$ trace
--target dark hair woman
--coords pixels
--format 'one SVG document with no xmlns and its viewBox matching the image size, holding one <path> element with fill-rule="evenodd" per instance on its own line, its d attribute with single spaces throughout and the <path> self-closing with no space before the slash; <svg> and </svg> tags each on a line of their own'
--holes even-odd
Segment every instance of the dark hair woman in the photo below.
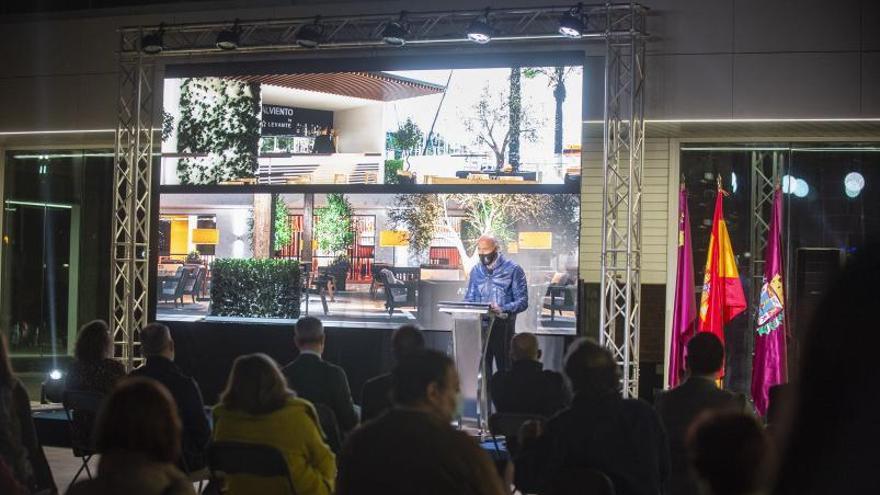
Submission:
<svg viewBox="0 0 880 495">
<path fill-rule="evenodd" d="M 328 495 L 333 493 L 336 470 L 334 456 L 324 441 L 314 407 L 308 402 L 298 398 L 287 387 L 286 382 L 276 363 L 265 354 L 252 354 L 239 357 L 235 361 L 225 391 L 221 394 L 220 404 L 214 408 L 214 442 L 231 441 L 267 445 L 280 450 L 287 460 L 296 491 L 299 495 Z M 256 493 L 283 493 L 286 487 L 281 480 L 270 478 L 260 478 L 243 475 L 231 475 L 226 478 L 228 493 L 232 495 Z"/>
<path fill-rule="evenodd" d="M 118 379 L 125 376 L 125 370 L 121 363 L 112 359 L 112 341 L 107 324 L 101 320 L 94 320 L 82 326 L 79 331 L 75 348 L 75 360 L 70 366 L 66 379 L 66 385 L 68 389 L 88 391 L 102 393 L 109 393 Z"/>
<path fill-rule="evenodd" d="M 98 417 L 95 441 L 97 450 L 101 455 L 97 477 L 74 486 L 68 493 L 73 495 L 82 494 L 173 495 L 194 495 L 192 483 L 174 464 L 180 455 L 181 425 L 175 404 L 169 392 L 158 382 L 145 378 L 129 378 L 120 383 L 107 398 Z"/>
<path fill-rule="evenodd" d="M 9 484 L 19 485 L 18 489 L 25 493 L 46 490 L 55 491 L 54 481 L 43 451 L 38 441 L 32 419 L 29 399 L 26 390 L 13 372 L 5 336 L 0 332 L 0 464 L 4 464 L 6 468 L 5 472 L 11 474 L 15 481 L 7 480 Z M 13 491 L 7 486 L 0 482 L 0 487 L 4 487 L 6 491 Z"/>
</svg>

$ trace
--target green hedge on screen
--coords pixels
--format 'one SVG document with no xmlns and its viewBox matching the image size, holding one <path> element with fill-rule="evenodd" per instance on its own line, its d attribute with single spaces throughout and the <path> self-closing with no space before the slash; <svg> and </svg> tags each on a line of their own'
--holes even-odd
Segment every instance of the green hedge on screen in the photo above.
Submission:
<svg viewBox="0 0 880 495">
<path fill-rule="evenodd" d="M 277 259 L 216 259 L 212 265 L 211 300 L 211 316 L 230 316 L 291 319 L 299 317 L 301 288 L 300 268 L 297 261 Z"/>
</svg>

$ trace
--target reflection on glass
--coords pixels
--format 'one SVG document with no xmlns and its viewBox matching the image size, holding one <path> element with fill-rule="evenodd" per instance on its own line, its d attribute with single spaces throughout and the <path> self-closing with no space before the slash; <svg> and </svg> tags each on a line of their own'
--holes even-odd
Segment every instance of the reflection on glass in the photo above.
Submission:
<svg viewBox="0 0 880 495">
<path fill-rule="evenodd" d="M 3 227 L 2 302 L 1 316 L 13 354 L 54 357 L 71 353 L 77 328 L 86 321 L 107 315 L 107 298 L 94 296 L 107 293 L 109 285 L 107 273 L 109 247 L 110 183 L 112 176 L 112 153 L 101 151 L 67 151 L 48 150 L 37 152 L 8 152 L 6 159 Z"/>
</svg>

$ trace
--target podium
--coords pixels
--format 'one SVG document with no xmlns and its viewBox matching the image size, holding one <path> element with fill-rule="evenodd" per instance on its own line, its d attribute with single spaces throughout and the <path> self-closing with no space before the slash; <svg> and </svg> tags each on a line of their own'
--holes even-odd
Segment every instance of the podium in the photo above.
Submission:
<svg viewBox="0 0 880 495">
<path fill-rule="evenodd" d="M 485 357 L 490 335 L 496 319 L 506 317 L 506 315 L 492 312 L 488 303 L 477 303 L 454 301 L 439 301 L 437 310 L 451 316 L 453 320 L 452 337 L 454 358 L 459 376 L 461 392 L 464 399 L 474 401 L 477 405 L 477 423 L 481 434 L 488 433 L 489 403 L 488 387 L 489 373 Z M 484 317 L 488 318 L 488 324 L 485 329 L 482 324 Z"/>
</svg>

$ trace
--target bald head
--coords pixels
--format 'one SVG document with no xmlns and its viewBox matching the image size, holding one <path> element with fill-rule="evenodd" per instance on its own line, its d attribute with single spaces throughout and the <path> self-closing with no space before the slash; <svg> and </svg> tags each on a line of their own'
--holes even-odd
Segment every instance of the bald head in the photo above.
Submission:
<svg viewBox="0 0 880 495">
<path fill-rule="evenodd" d="M 146 357 L 161 356 L 173 360 L 174 356 L 174 343 L 167 326 L 163 324 L 154 322 L 147 325 L 140 331 L 140 337 L 142 354 Z"/>
<path fill-rule="evenodd" d="M 488 235 L 483 235 L 478 238 L 477 243 L 477 249 L 480 254 L 487 254 L 495 250 L 498 246 L 498 240 L 494 236 Z"/>
<path fill-rule="evenodd" d="M 536 361 L 540 359 L 541 352 L 539 348 L 537 337 L 531 333 L 524 332 L 515 335 L 511 343 L 511 357 L 513 361 L 529 360 Z"/>
</svg>

